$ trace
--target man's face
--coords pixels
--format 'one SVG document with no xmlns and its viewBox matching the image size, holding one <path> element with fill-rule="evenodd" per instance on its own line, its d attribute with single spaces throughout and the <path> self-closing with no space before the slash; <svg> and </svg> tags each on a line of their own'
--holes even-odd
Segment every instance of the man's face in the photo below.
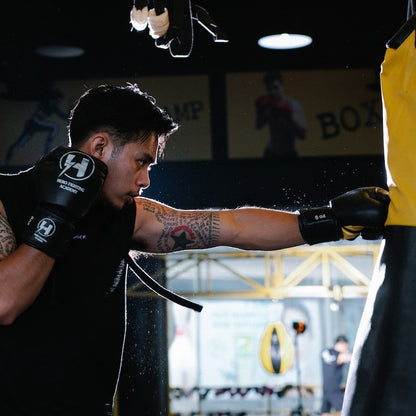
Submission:
<svg viewBox="0 0 416 416">
<path fill-rule="evenodd" d="M 280 80 L 276 79 L 269 85 L 269 89 L 270 95 L 271 95 L 276 98 L 279 98 L 284 95 L 284 89 L 283 84 Z"/>
<path fill-rule="evenodd" d="M 133 203 L 135 197 L 139 196 L 143 190 L 150 186 L 149 171 L 151 166 L 156 163 L 157 157 L 158 143 L 154 136 L 150 136 L 145 142 L 131 142 L 111 153 L 111 155 L 103 160 L 108 166 L 108 174 L 103 187 L 103 196 L 105 200 L 116 209 L 120 209 L 127 203 Z"/>
<path fill-rule="evenodd" d="M 348 350 L 348 343 L 344 341 L 340 341 L 338 342 L 337 342 L 334 348 L 337 351 L 341 353 L 346 353 Z"/>
</svg>

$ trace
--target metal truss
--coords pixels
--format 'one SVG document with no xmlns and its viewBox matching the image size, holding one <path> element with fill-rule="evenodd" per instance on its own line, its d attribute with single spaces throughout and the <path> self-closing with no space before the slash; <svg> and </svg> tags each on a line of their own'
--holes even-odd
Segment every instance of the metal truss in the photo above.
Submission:
<svg viewBox="0 0 416 416">
<path fill-rule="evenodd" d="M 281 299 L 286 297 L 333 298 L 336 302 L 346 298 L 359 298 L 367 295 L 372 272 L 379 253 L 380 244 L 344 244 L 324 244 L 313 246 L 303 246 L 270 252 L 233 250 L 229 249 L 220 249 L 179 252 L 157 257 L 164 258 L 165 268 L 160 270 L 154 278 L 164 274 L 167 278 L 167 286 L 176 292 L 186 297 L 209 298 Z M 143 296 L 143 292 L 138 291 L 140 283 L 129 288 L 128 296 Z"/>
</svg>

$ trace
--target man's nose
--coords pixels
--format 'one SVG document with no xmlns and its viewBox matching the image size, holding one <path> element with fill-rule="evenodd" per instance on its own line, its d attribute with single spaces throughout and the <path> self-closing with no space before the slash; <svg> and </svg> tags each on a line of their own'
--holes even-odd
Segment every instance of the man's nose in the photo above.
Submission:
<svg viewBox="0 0 416 416">
<path fill-rule="evenodd" d="M 141 189 L 145 189 L 149 187 L 150 185 L 150 179 L 149 172 L 147 169 L 142 172 L 141 172 L 138 177 L 137 184 Z"/>
</svg>

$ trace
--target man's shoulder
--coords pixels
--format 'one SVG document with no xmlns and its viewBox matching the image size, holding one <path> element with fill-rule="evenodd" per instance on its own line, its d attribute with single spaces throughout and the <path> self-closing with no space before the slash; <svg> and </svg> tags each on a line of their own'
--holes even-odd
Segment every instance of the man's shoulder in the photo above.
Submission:
<svg viewBox="0 0 416 416">
<path fill-rule="evenodd" d="M 33 167 L 29 167 L 29 168 L 23 170 L 19 170 L 15 172 L 14 171 L 10 172 L 1 172 L 0 175 L 0 180 L 3 181 L 23 180 L 26 178 L 30 177 Z"/>
<path fill-rule="evenodd" d="M 334 349 L 330 348 L 326 348 L 322 351 L 321 356 L 321 357 L 324 362 L 325 363 L 330 364 L 336 362 L 337 357 L 337 353 Z"/>
<path fill-rule="evenodd" d="M 5 188 L 13 188 L 17 193 L 20 189 L 15 189 L 16 186 L 25 186 L 32 187 L 31 174 L 32 168 L 14 173 L 0 173 L 0 191 Z M 21 193 L 24 190 L 20 190 Z"/>
<path fill-rule="evenodd" d="M 33 182 L 32 178 L 31 169 L 29 169 L 24 171 L 20 171 L 16 173 L 0 173 L 0 201 L 4 202 L 8 200 L 27 200 L 34 192 Z"/>
<path fill-rule="evenodd" d="M 288 100 L 294 109 L 301 109 L 302 107 L 299 101 L 295 99 L 291 98 L 288 98 Z"/>
</svg>

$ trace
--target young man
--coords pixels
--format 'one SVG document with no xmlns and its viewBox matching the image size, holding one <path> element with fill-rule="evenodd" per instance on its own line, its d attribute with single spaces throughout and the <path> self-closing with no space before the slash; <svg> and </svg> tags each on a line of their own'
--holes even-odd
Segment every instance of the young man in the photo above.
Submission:
<svg viewBox="0 0 416 416">
<path fill-rule="evenodd" d="M 225 245 L 245 249 L 273 250 L 294 246 L 355 237 L 361 233 L 378 230 L 384 225 L 389 199 L 386 191 L 379 188 L 361 188 L 333 199 L 331 205 L 296 213 L 250 207 L 232 210 L 179 210 L 140 196 L 141 191 L 149 186 L 149 169 L 157 160 L 167 138 L 178 128 L 171 118 L 155 104 L 153 99 L 133 85 L 121 86 L 102 86 L 89 90 L 81 96 L 71 114 L 69 128 L 70 148 L 57 148 L 38 162 L 33 168 L 18 175 L 0 175 L 0 415 L 29 415 L 90 416 L 111 414 L 112 401 L 117 381 L 124 337 L 125 315 L 125 258 L 131 248 L 150 253 L 164 253 L 187 249 L 197 249 Z M 351 225 L 359 227 L 346 230 Z"/>
<path fill-rule="evenodd" d="M 351 362 L 351 354 L 348 350 L 349 345 L 348 340 L 345 336 L 339 335 L 336 339 L 333 347 L 324 349 L 321 355 L 323 370 L 323 400 L 321 412 L 322 412 L 321 416 L 330 416 L 331 409 L 337 412 L 341 412 L 344 395 L 344 386 L 342 384 L 344 376 L 343 370 L 344 364 Z"/>
<path fill-rule="evenodd" d="M 302 107 L 297 100 L 290 98 L 286 95 L 282 75 L 280 71 L 266 73 L 263 78 L 263 82 L 267 90 L 267 94 L 257 98 L 255 102 L 255 125 L 256 129 L 261 129 L 268 124 L 269 130 L 269 136 L 264 151 L 264 158 L 269 159 L 296 158 L 298 154 L 296 147 L 296 139 L 304 140 L 306 136 L 306 122 L 304 118 Z"/>
</svg>

